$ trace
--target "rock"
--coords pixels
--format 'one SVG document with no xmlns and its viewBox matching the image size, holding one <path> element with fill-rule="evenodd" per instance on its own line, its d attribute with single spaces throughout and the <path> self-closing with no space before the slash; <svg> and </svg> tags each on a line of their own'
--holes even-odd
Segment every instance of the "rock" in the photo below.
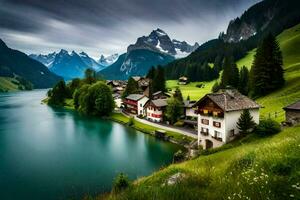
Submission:
<svg viewBox="0 0 300 200">
<path fill-rule="evenodd" d="M 184 174 L 180 172 L 177 173 L 169 177 L 165 183 L 164 182 L 163 186 L 167 185 L 168 186 L 176 184 L 183 180 L 185 178 L 185 174 Z"/>
</svg>

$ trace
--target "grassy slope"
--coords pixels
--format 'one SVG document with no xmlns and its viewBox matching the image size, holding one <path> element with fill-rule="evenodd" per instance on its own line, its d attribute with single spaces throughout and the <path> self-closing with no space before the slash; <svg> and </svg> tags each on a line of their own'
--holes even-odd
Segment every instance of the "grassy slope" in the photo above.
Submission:
<svg viewBox="0 0 300 200">
<path fill-rule="evenodd" d="M 300 99 L 300 33 L 300 24 L 285 31 L 278 36 L 277 39 L 280 45 L 283 55 L 285 74 L 286 83 L 284 87 L 279 90 L 257 100 L 264 108 L 261 109 L 261 117 L 271 117 L 280 122 L 284 120 L 284 112 L 282 109 L 283 107 Z M 184 97 L 190 96 L 192 100 L 197 100 L 204 96 L 206 93 L 210 92 L 213 85 L 215 81 L 204 83 L 206 88 L 199 88 L 195 87 L 197 83 L 191 83 L 185 86 L 179 86 L 182 91 Z M 238 61 L 237 64 L 239 67 L 246 66 L 249 68 L 251 67 L 255 53 L 255 49 L 247 53 L 247 56 Z M 167 87 L 174 89 L 177 85 L 177 81 L 172 80 L 167 82 Z M 276 113 L 276 119 L 275 116 L 275 111 Z"/>
<path fill-rule="evenodd" d="M 13 81 L 17 81 L 13 78 L 5 77 L 0 77 L 0 90 L 5 91 L 11 92 L 12 91 L 17 91 L 18 89 L 18 85 L 12 82 Z"/>
<path fill-rule="evenodd" d="M 174 91 L 176 87 L 179 87 L 185 99 L 189 94 L 191 100 L 198 100 L 206 94 L 212 91 L 211 90 L 211 89 L 215 81 L 207 82 L 193 82 L 186 85 L 178 85 L 177 82 L 179 81 L 175 80 L 168 80 L 167 83 L 167 88 L 173 89 L 171 90 Z M 203 84 L 203 88 L 199 88 L 195 86 L 198 84 Z"/>
<path fill-rule="evenodd" d="M 284 120 L 284 112 L 282 109 L 283 107 L 300 99 L 300 38 L 300 24 L 285 31 L 278 36 L 277 39 L 280 45 L 283 55 L 285 74 L 286 83 L 284 87 L 273 93 L 257 100 L 264 108 L 261 109 L 261 113 L 263 117 L 268 117 L 269 115 L 273 118 L 280 122 Z M 250 68 L 253 61 L 255 50 L 252 50 L 246 57 L 237 62 L 238 66 L 240 67 L 244 65 Z M 277 117 L 275 118 L 275 112 L 277 112 Z"/>
<path fill-rule="evenodd" d="M 289 199 L 291 194 L 295 197 L 300 197 L 300 187 L 297 189 L 295 185 L 300 182 L 300 164 L 299 160 L 300 156 L 300 134 L 296 134 L 300 132 L 300 126 L 292 128 L 287 128 L 279 134 L 271 137 L 253 140 L 240 146 L 210 155 L 206 156 L 201 156 L 197 159 L 182 163 L 173 165 L 150 176 L 139 180 L 130 188 L 122 194 L 110 197 L 113 199 L 230 199 L 246 199 L 247 196 L 253 199 L 285 199 Z M 185 174 L 186 178 L 179 183 L 173 186 L 162 186 L 169 177 L 177 172 L 181 172 Z"/>
</svg>

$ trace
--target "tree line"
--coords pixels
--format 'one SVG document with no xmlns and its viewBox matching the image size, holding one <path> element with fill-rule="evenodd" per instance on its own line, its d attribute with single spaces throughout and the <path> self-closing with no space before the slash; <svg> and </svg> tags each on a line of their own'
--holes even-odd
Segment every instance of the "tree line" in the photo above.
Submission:
<svg viewBox="0 0 300 200">
<path fill-rule="evenodd" d="M 85 72 L 85 78 L 83 79 L 76 78 L 71 81 L 67 84 L 63 80 L 58 82 L 53 88 L 49 90 L 47 94 L 48 98 L 48 105 L 65 106 L 65 99 L 73 99 L 73 104 L 75 109 L 84 114 L 100 116 L 106 116 L 110 115 L 114 108 L 114 100 L 113 100 L 111 88 L 107 85 L 105 81 L 97 79 L 95 71 L 91 69 L 87 69 Z"/>
<path fill-rule="evenodd" d="M 284 78 L 283 61 L 282 54 L 278 43 L 276 39 L 272 34 L 268 34 L 262 41 L 257 48 L 253 63 L 250 71 L 244 66 L 239 70 L 232 56 L 225 57 L 222 65 L 223 71 L 220 83 L 216 82 L 211 90 L 214 92 L 221 88 L 232 87 L 237 88 L 242 94 L 247 95 L 254 97 L 258 97 L 266 95 L 275 90 L 283 86 L 285 82 Z"/>
</svg>

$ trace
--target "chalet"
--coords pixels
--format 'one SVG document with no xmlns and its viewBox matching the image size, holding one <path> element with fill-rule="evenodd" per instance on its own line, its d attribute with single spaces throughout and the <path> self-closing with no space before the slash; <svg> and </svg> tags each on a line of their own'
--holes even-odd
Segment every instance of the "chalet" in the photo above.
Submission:
<svg viewBox="0 0 300 200">
<path fill-rule="evenodd" d="M 245 96 L 241 94 L 236 90 L 231 89 L 227 89 L 221 91 L 217 93 L 207 94 L 194 105 L 196 112 L 198 116 L 198 144 L 206 145 L 201 139 L 204 135 L 207 139 L 207 136 L 211 137 L 220 141 L 223 143 L 226 143 L 234 139 L 235 135 L 239 134 L 239 131 L 237 127 L 237 122 L 240 117 L 243 110 L 248 109 L 255 123 L 259 124 L 259 110 L 260 106 L 256 102 Z"/>
<path fill-rule="evenodd" d="M 180 77 L 178 80 L 178 84 L 181 85 L 186 85 L 188 82 L 188 78 L 184 76 Z"/>
<path fill-rule="evenodd" d="M 146 96 L 138 94 L 132 94 L 128 96 L 123 100 L 124 110 L 125 112 L 130 113 L 136 115 L 145 115 L 144 110 L 144 106 L 147 102 L 149 100 Z"/>
<path fill-rule="evenodd" d="M 152 99 L 155 99 L 153 100 L 158 99 L 166 99 L 170 97 L 171 96 L 161 91 L 158 91 L 152 94 Z"/>
<path fill-rule="evenodd" d="M 163 121 L 163 117 L 165 109 L 166 109 L 167 103 L 166 99 L 157 99 L 155 100 L 151 100 L 145 105 L 146 117 L 147 120 L 155 122 L 161 122 Z"/>
<path fill-rule="evenodd" d="M 186 100 L 185 102 L 184 100 L 184 115 L 186 118 L 190 118 L 197 117 L 197 113 L 196 115 L 195 110 L 196 108 L 194 106 L 194 104 L 197 102 L 195 101 Z"/>
<path fill-rule="evenodd" d="M 283 108 L 285 111 L 286 122 L 292 125 L 297 124 L 299 124 L 300 122 L 300 99 L 299 101 L 287 106 Z"/>
</svg>

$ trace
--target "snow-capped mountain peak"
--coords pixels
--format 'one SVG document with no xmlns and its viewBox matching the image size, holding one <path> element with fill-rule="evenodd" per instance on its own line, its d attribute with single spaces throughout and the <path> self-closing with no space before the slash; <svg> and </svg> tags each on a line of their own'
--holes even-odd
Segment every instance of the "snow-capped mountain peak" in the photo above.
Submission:
<svg viewBox="0 0 300 200">
<path fill-rule="evenodd" d="M 182 42 L 174 39 L 172 41 L 166 32 L 159 28 L 156 28 L 158 29 L 152 31 L 148 36 L 143 36 L 137 39 L 136 43 L 129 46 L 127 50 L 127 52 L 128 52 L 139 49 L 145 49 L 170 55 L 176 58 L 181 57 L 187 56 L 189 54 L 199 47 L 199 46 L 198 42 L 193 45 L 189 45 L 187 42 L 183 41 Z"/>
<path fill-rule="evenodd" d="M 104 55 L 101 55 L 99 60 L 98 63 L 104 66 L 108 66 L 112 64 L 117 61 L 118 57 L 119 59 L 119 54 L 116 53 L 105 57 Z"/>
</svg>

